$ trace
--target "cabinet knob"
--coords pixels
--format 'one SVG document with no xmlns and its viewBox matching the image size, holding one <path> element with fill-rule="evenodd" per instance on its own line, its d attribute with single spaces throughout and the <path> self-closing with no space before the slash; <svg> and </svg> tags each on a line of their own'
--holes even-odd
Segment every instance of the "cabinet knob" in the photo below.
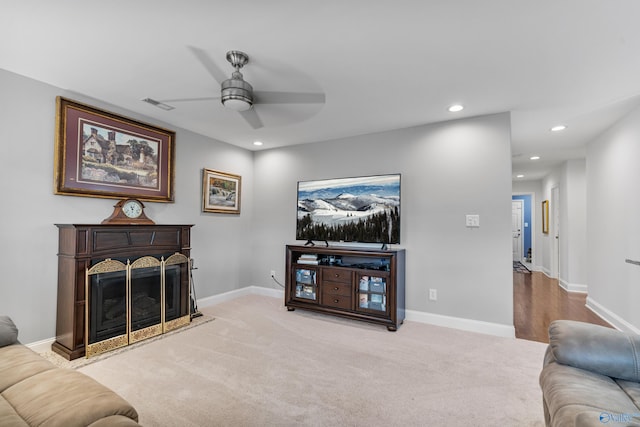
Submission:
<svg viewBox="0 0 640 427">
<path fill-rule="evenodd" d="M 339 277 L 340 275 L 341 274 L 337 273 L 336 272 L 335 277 Z"/>
<path fill-rule="evenodd" d="M 334 287 L 334 290 L 337 290 L 335 291 L 339 290 L 339 287 L 335 286 L 337 287 Z"/>
<path fill-rule="evenodd" d="M 337 303 L 340 301 L 338 299 L 333 299 L 335 300 L 332 302 Z"/>
</svg>

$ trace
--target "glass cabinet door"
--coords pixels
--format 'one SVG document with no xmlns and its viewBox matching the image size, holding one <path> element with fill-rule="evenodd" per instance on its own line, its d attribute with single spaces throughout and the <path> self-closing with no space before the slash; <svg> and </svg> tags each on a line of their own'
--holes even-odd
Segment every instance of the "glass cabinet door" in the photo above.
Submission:
<svg viewBox="0 0 640 427">
<path fill-rule="evenodd" d="M 373 275 L 358 275 L 358 308 L 361 310 L 365 310 L 383 313 L 386 313 L 387 309 L 387 278 Z"/>
<path fill-rule="evenodd" d="M 298 299 L 310 301 L 317 301 L 317 272 L 315 269 L 303 268 L 294 268 L 295 280 L 295 298 Z"/>
</svg>

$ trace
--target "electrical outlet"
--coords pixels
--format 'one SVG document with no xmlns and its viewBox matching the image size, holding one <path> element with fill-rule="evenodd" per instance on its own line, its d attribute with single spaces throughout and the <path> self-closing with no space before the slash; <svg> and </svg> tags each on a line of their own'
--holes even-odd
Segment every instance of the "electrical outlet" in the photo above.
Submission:
<svg viewBox="0 0 640 427">
<path fill-rule="evenodd" d="M 429 300 L 434 301 L 438 300 L 437 299 L 437 290 L 435 289 L 429 289 Z"/>
<path fill-rule="evenodd" d="M 275 270 L 271 270 L 270 272 L 270 276 L 273 277 L 275 277 Z"/>
</svg>

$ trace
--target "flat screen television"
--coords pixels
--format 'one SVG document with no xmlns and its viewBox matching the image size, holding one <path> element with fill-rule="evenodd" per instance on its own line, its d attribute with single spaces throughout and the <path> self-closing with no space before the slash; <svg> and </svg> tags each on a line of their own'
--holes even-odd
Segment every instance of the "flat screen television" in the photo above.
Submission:
<svg viewBox="0 0 640 427">
<path fill-rule="evenodd" d="M 323 241 L 392 244 L 400 244 L 400 198 L 401 178 L 400 174 L 304 181 L 297 182 L 297 216 L 296 239 L 311 242 L 316 240 Z"/>
</svg>

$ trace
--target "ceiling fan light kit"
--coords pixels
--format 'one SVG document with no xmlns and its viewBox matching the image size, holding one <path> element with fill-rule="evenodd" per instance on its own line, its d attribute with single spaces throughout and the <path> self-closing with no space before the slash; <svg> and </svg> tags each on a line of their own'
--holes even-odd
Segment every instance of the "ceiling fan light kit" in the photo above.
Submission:
<svg viewBox="0 0 640 427">
<path fill-rule="evenodd" d="M 251 108 L 253 104 L 253 88 L 248 82 L 244 81 L 243 76 L 239 71 L 248 61 L 248 55 L 239 51 L 228 51 L 226 58 L 236 70 L 232 74 L 231 78 L 224 81 L 221 85 L 221 101 L 224 106 L 235 111 L 245 111 Z"/>
</svg>

